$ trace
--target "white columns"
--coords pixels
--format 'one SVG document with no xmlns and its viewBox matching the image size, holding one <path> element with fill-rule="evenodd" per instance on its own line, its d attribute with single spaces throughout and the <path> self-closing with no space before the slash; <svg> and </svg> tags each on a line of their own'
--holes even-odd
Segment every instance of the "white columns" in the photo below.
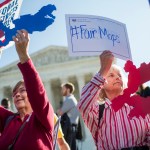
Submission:
<svg viewBox="0 0 150 150">
<path fill-rule="evenodd" d="M 77 79 L 79 91 L 80 92 L 79 95 L 81 95 L 81 93 L 82 89 L 85 84 L 85 80 L 83 75 L 79 75 L 81 76 L 77 76 Z"/>
<path fill-rule="evenodd" d="M 50 102 L 53 106 L 53 108 L 55 108 L 55 104 L 53 94 L 52 93 L 50 81 L 45 81 L 44 84 L 48 98 Z"/>
<path fill-rule="evenodd" d="M 60 78 L 61 84 L 69 82 L 68 81 L 68 79 L 66 78 Z"/>
<path fill-rule="evenodd" d="M 4 97 L 4 96 L 3 92 L 4 94 L 3 88 L 0 88 L 0 103 L 1 101 Z"/>
</svg>

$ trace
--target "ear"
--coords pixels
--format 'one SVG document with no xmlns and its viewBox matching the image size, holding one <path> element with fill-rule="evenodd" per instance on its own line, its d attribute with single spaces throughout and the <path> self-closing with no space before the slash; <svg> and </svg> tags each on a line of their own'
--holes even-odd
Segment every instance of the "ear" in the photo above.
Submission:
<svg viewBox="0 0 150 150">
<path fill-rule="evenodd" d="M 66 88 L 67 93 L 70 94 L 70 89 L 68 88 Z"/>
<path fill-rule="evenodd" d="M 109 84 L 108 83 L 107 79 L 106 79 L 102 87 L 103 90 L 105 86 L 105 85 Z"/>
</svg>

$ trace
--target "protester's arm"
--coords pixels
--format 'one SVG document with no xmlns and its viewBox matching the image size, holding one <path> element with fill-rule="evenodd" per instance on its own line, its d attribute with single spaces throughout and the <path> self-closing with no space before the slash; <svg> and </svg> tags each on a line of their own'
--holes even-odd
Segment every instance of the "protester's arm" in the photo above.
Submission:
<svg viewBox="0 0 150 150">
<path fill-rule="evenodd" d="M 68 143 L 66 142 L 63 136 L 64 136 L 64 135 L 61 128 L 61 123 L 59 126 L 57 138 L 57 142 L 60 150 L 70 150 Z M 59 118 L 55 115 L 57 114 L 54 114 L 54 123 L 55 125 L 58 119 Z"/>
<path fill-rule="evenodd" d="M 18 54 L 20 61 L 20 62 L 18 65 L 19 68 L 23 76 L 29 100 L 33 110 L 33 112 L 38 120 L 44 125 L 47 130 L 51 132 L 53 131 L 54 123 L 54 114 L 53 109 L 50 103 L 49 102 L 45 89 L 40 77 L 33 64 L 28 53 L 29 40 L 29 36 L 26 30 L 19 30 L 17 34 L 13 37 L 14 43 L 15 41 L 16 50 Z"/>
<path fill-rule="evenodd" d="M 77 106 L 80 112 L 82 117 L 83 117 L 84 121 L 90 130 L 95 127 L 96 126 L 94 126 L 97 121 L 98 112 L 99 106 L 98 108 L 98 103 L 94 103 L 99 99 L 99 94 L 102 86 L 103 86 L 105 80 L 101 77 L 99 73 L 97 73 L 88 84 L 84 86 L 82 90 L 81 95 L 80 101 L 79 101 Z"/>
<path fill-rule="evenodd" d="M 147 134 L 147 144 L 150 148 L 150 128 Z"/>
<path fill-rule="evenodd" d="M 148 147 L 149 146 L 150 148 L 150 114 L 147 114 L 146 118 L 144 119 L 146 120 L 148 125 L 146 126 L 148 127 L 146 135 L 146 141 L 147 139 L 146 143 Z"/>
<path fill-rule="evenodd" d="M 65 140 L 63 136 L 62 138 L 58 138 L 57 141 L 58 145 L 60 150 L 70 150 L 70 148 L 68 144 Z"/>
<path fill-rule="evenodd" d="M 65 113 L 61 110 L 61 108 L 57 110 L 57 114 L 60 116 L 61 116 Z"/>
<path fill-rule="evenodd" d="M 84 121 L 90 130 L 90 131 L 94 131 L 95 128 L 97 128 L 99 109 L 98 104 L 94 102 L 96 102 L 99 98 L 99 94 L 101 89 L 102 88 L 105 81 L 104 77 L 105 77 L 110 69 L 111 66 L 114 58 L 111 52 L 107 51 L 104 51 L 100 56 L 100 60 L 101 66 L 100 70 L 92 79 L 88 84 L 84 86 L 81 93 L 81 97 L 79 102 L 78 104 L 78 108 L 80 112 L 82 117 L 83 117 Z M 92 132 L 94 135 L 92 136 L 96 135 Z"/>
<path fill-rule="evenodd" d="M 72 99 L 70 98 L 66 100 L 65 101 L 63 104 L 63 105 L 59 110 L 58 108 L 57 114 L 61 116 L 65 113 L 69 112 L 71 109 L 75 107 L 75 105 Z"/>
<path fill-rule="evenodd" d="M 6 121 L 9 116 L 13 115 L 13 112 L 10 111 L 6 109 L 1 106 L 0 107 L 0 132 L 2 132 L 4 128 L 5 124 Z"/>
</svg>

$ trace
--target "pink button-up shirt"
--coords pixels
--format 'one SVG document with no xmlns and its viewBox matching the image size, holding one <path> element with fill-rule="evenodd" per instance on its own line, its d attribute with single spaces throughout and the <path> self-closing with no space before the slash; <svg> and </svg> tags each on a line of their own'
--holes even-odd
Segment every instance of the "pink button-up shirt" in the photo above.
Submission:
<svg viewBox="0 0 150 150">
<path fill-rule="evenodd" d="M 137 146 L 141 146 L 146 145 L 150 146 L 150 118 L 148 114 L 144 119 L 142 117 L 138 118 L 135 117 L 131 118 L 128 115 L 133 107 L 125 103 L 123 107 L 118 111 L 116 112 L 112 109 L 111 105 L 111 101 L 108 99 L 106 99 L 105 104 L 105 108 L 103 113 L 103 117 L 101 119 L 99 129 L 98 128 L 99 107 L 98 101 L 99 93 L 105 81 L 100 75 L 98 72 L 87 85 L 85 85 L 82 91 L 80 102 L 78 104 L 78 108 L 83 118 L 85 123 L 89 129 L 94 139 L 95 143 L 97 146 L 98 150 L 117 150 L 123 148 Z M 97 128 L 98 129 L 98 135 L 97 144 L 96 141 L 96 134 Z"/>
</svg>

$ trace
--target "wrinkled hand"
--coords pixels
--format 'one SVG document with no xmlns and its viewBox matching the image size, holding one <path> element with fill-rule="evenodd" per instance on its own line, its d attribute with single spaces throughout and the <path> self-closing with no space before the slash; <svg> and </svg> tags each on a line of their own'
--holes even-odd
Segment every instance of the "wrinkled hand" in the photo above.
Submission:
<svg viewBox="0 0 150 150">
<path fill-rule="evenodd" d="M 114 60 L 114 56 L 113 56 L 112 52 L 111 52 L 107 50 L 103 51 L 103 53 L 99 56 L 101 67 L 99 73 L 100 71 L 101 76 L 105 77 L 110 69 L 112 64 Z"/>
<path fill-rule="evenodd" d="M 30 58 L 28 53 L 29 41 L 29 36 L 27 31 L 23 29 L 22 30 L 18 30 L 16 34 L 17 35 L 12 37 L 15 43 L 16 50 L 17 52 L 21 63 L 24 63 Z"/>
</svg>

